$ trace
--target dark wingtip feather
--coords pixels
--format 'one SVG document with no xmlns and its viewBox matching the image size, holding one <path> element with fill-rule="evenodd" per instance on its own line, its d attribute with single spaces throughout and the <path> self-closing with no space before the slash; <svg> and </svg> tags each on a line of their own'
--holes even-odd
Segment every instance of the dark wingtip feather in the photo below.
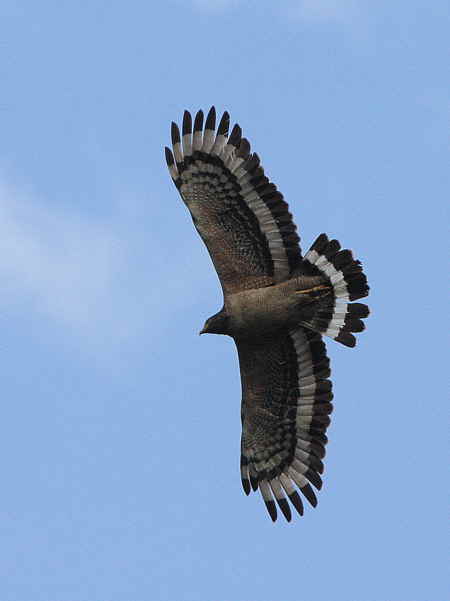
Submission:
<svg viewBox="0 0 450 601">
<path fill-rule="evenodd" d="M 268 512 L 273 522 L 277 521 L 277 511 L 275 503 L 272 499 L 268 501 L 264 501 Z"/>
<path fill-rule="evenodd" d="M 322 488 L 322 480 L 318 474 L 314 471 L 310 469 L 308 469 L 305 474 L 305 477 L 315 486 L 318 491 Z"/>
<path fill-rule="evenodd" d="M 218 127 L 217 134 L 220 135 L 227 135 L 229 130 L 230 117 L 228 112 L 226 111 L 225 111 L 222 116 Z"/>
<path fill-rule="evenodd" d="M 321 233 L 312 245 L 310 250 L 313 250 L 320 254 L 329 242 L 328 237 L 325 233 Z"/>
<path fill-rule="evenodd" d="M 319 474 L 323 474 L 324 470 L 324 465 L 322 461 L 316 456 L 312 454 L 309 458 L 309 462 L 312 468 Z"/>
<path fill-rule="evenodd" d="M 171 132 L 172 144 L 175 145 L 175 144 L 180 142 L 180 134 L 178 126 L 175 122 L 172 122 L 171 127 Z"/>
<path fill-rule="evenodd" d="M 251 488 L 249 480 L 244 478 L 240 481 L 242 482 L 243 489 L 245 493 L 248 496 L 250 494 L 251 490 Z"/>
<path fill-rule="evenodd" d="M 353 255 L 351 251 L 347 249 L 343 249 L 336 254 L 333 259 L 333 263 L 336 269 L 340 269 L 345 266 L 353 262 L 354 260 Z"/>
<path fill-rule="evenodd" d="M 292 515 L 289 504 L 285 498 L 279 498 L 281 499 L 277 499 L 277 502 L 279 507 L 287 521 L 290 522 L 292 518 Z"/>
<path fill-rule="evenodd" d="M 361 319 L 353 317 L 346 317 L 344 326 L 347 331 L 354 332 L 356 333 L 364 331 L 365 327 L 364 323 Z"/>
<path fill-rule="evenodd" d="M 209 111 L 207 117 L 205 125 L 205 129 L 215 130 L 216 116 L 216 111 L 214 106 L 212 106 Z"/>
<path fill-rule="evenodd" d="M 192 131 L 192 119 L 191 115 L 189 111 L 185 110 L 184 113 L 183 117 L 182 132 L 183 135 L 190 134 Z"/>
<path fill-rule="evenodd" d="M 251 486 L 254 492 L 258 490 L 258 479 L 253 476 L 250 473 L 250 480 Z"/>
<path fill-rule="evenodd" d="M 329 260 L 333 258 L 337 253 L 340 250 L 341 246 L 338 240 L 334 239 L 332 239 L 327 245 L 323 252 L 324 252 L 324 254 Z"/>
<path fill-rule="evenodd" d="M 352 317 L 365 318 L 369 316 L 370 312 L 369 308 L 366 304 L 360 303 L 355 302 L 348 305 L 347 310 L 348 313 L 352 315 Z"/>
<path fill-rule="evenodd" d="M 320 459 L 320 460 L 324 458 L 326 454 L 326 450 L 325 447 L 320 444 L 316 443 L 312 443 L 311 446 L 311 451 L 316 457 Z"/>
<path fill-rule="evenodd" d="M 194 132 L 202 131 L 203 127 L 203 120 L 204 116 L 202 110 L 199 110 L 196 115 L 195 117 L 194 124 Z"/>
<path fill-rule="evenodd" d="M 349 280 L 347 285 L 349 294 L 350 301 L 357 300 L 368 296 L 370 288 L 367 283 L 367 279 L 364 274 L 360 274 L 359 277 L 355 277 Z"/>
<path fill-rule="evenodd" d="M 304 509 L 302 501 L 300 496 L 297 491 L 294 491 L 294 492 L 289 495 L 288 495 L 291 502 L 301 517 L 304 513 Z"/>
<path fill-rule="evenodd" d="M 258 168 L 259 164 L 259 159 L 256 153 L 252 153 L 247 159 L 243 165 L 243 167 L 247 172 L 251 172 L 251 173 L 255 172 Z"/>
<path fill-rule="evenodd" d="M 233 128 L 230 136 L 228 142 L 228 144 L 238 147 L 241 139 L 242 131 L 239 125 L 235 124 Z"/>
<path fill-rule="evenodd" d="M 351 348 L 355 347 L 356 343 L 356 337 L 349 333 L 350 332 L 341 331 L 337 337 L 335 337 L 335 340 L 346 346 Z"/>
<path fill-rule="evenodd" d="M 315 494 L 313 490 L 310 485 L 311 484 L 306 484 L 306 485 L 300 488 L 301 492 L 313 507 L 317 507 L 317 499 Z"/>
<path fill-rule="evenodd" d="M 246 138 L 242 138 L 240 144 L 237 154 L 238 157 L 245 158 L 249 155 L 250 151 L 250 144 Z"/>
<path fill-rule="evenodd" d="M 319 434 L 316 434 L 315 437 L 316 439 L 315 441 L 316 445 L 319 441 L 320 443 L 320 444 L 324 445 L 328 444 L 328 437 L 323 433 Z"/>
<path fill-rule="evenodd" d="M 167 147 L 165 147 L 165 156 L 167 164 L 169 167 L 173 165 L 175 163 L 172 151 Z"/>
</svg>

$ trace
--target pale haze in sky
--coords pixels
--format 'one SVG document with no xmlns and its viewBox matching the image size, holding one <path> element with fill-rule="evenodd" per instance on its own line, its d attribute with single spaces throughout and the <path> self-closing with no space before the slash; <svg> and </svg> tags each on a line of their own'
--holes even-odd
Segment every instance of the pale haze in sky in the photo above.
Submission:
<svg viewBox="0 0 450 601">
<path fill-rule="evenodd" d="M 448 37 L 450 10 L 445 1 L 285 0 L 279 2 L 230 0 L 70 2 L 3 0 L 0 5 L 0 302 L 2 373 L 2 417 L 0 421 L 0 601 L 444 601 L 449 598 L 446 574 L 447 436 L 446 257 L 448 178 Z M 241 488 L 239 466 L 241 390 L 236 350 L 230 337 L 197 335 L 206 318 L 222 307 L 221 289 L 208 255 L 168 175 L 162 148 L 170 142 L 170 121 L 213 104 L 239 122 L 270 176 L 288 201 L 306 250 L 321 231 L 337 238 L 363 262 L 371 287 L 371 315 L 355 350 L 328 342 L 335 396 L 323 484 L 317 508 L 306 507 L 304 517 L 272 523 L 258 494 L 246 498 Z"/>
</svg>

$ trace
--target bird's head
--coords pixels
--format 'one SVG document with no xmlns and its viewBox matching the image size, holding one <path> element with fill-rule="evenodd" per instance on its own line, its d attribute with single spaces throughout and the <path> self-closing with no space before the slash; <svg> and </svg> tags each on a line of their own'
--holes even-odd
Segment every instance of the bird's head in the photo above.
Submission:
<svg viewBox="0 0 450 601">
<path fill-rule="evenodd" d="M 220 334 L 229 334 L 229 318 L 223 308 L 221 311 L 207 319 L 202 329 L 199 334 L 209 333 Z"/>
</svg>

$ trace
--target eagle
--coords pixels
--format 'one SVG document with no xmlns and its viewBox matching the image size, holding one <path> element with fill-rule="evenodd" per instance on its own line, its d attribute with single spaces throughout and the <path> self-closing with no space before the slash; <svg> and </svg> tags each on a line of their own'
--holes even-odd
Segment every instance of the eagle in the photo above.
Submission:
<svg viewBox="0 0 450 601">
<path fill-rule="evenodd" d="M 181 133 L 176 123 L 171 126 L 172 150 L 165 147 L 165 156 L 170 175 L 192 217 L 194 225 L 207 248 L 218 275 L 223 293 L 223 308 L 207 320 L 201 332 L 228 335 L 234 339 L 238 352 L 242 389 L 241 415 L 242 427 L 240 468 L 243 489 L 246 494 L 259 489 L 271 519 L 277 521 L 277 505 L 287 521 L 292 521 L 291 504 L 301 516 L 304 512 L 302 496 L 315 508 L 318 500 L 313 488 L 321 489 L 324 457 L 333 399 L 329 360 L 322 336 L 326 336 L 348 347 L 356 346 L 355 334 L 365 328 L 363 320 L 370 314 L 366 304 L 351 302 L 368 296 L 369 287 L 360 262 L 336 240 L 321 233 L 303 257 L 296 225 L 282 194 L 266 175 L 257 154 L 253 152 L 239 125 L 235 124 L 229 135 L 230 116 L 224 111 L 216 131 L 216 112 L 213 106 L 205 118 L 200 109 L 193 120 L 189 111 L 184 112 Z"/>
</svg>

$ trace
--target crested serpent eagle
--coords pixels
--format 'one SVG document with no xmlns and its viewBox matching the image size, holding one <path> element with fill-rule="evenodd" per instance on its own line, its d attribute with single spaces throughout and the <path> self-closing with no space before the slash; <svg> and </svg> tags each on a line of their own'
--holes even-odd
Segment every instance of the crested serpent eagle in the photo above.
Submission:
<svg viewBox="0 0 450 601">
<path fill-rule="evenodd" d="M 342 249 L 338 241 L 321 234 L 303 257 L 295 224 L 283 196 L 265 174 L 257 154 L 251 152 L 249 143 L 238 125 L 234 125 L 229 136 L 229 114 L 224 112 L 216 131 L 216 112 L 212 106 L 205 121 L 202 110 L 197 113 L 193 122 L 189 111 L 184 112 L 181 135 L 177 125 L 172 123 L 172 150 L 165 148 L 169 172 L 209 252 L 222 286 L 224 299 L 222 310 L 207 320 L 201 333 L 227 334 L 234 339 L 238 351 L 242 388 L 241 478 L 245 493 L 259 489 L 272 520 L 277 519 L 277 505 L 287 520 L 291 520 L 290 502 L 299 514 L 303 514 L 302 494 L 313 507 L 318 503 L 312 485 L 319 490 L 322 485 L 323 461 L 333 399 L 329 362 L 322 337 L 327 336 L 348 347 L 354 347 L 356 340 L 353 333 L 364 330 L 363 319 L 370 313 L 366 304 L 350 302 L 367 296 L 369 288 L 359 260 L 355 260 L 350 250 Z"/>
</svg>

